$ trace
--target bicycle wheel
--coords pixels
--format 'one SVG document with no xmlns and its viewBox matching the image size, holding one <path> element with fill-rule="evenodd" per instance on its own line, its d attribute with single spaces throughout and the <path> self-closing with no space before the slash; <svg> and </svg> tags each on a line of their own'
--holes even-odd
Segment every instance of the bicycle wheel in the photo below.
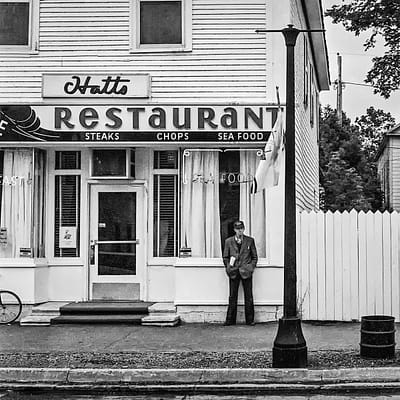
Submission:
<svg viewBox="0 0 400 400">
<path fill-rule="evenodd" d="M 17 320 L 20 315 L 22 311 L 22 303 L 19 297 L 14 293 L 10 291 L 4 290 L 0 290 L 0 324 L 9 324 Z"/>
</svg>

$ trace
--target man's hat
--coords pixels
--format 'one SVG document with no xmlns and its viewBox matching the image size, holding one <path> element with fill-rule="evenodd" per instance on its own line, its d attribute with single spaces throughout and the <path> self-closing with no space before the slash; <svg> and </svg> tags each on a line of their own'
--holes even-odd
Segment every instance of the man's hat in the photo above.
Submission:
<svg viewBox="0 0 400 400">
<path fill-rule="evenodd" d="M 236 229 L 244 229 L 245 227 L 243 221 L 235 221 L 233 225 L 233 228 Z"/>
</svg>

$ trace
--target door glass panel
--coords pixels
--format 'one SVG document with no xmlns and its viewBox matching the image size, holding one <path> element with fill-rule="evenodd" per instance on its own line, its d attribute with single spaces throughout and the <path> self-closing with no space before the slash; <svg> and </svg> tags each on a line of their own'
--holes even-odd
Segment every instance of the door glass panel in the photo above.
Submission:
<svg viewBox="0 0 400 400">
<path fill-rule="evenodd" d="M 98 249 L 98 275 L 136 275 L 136 244 L 132 243 L 117 243 L 120 241 L 129 241 L 136 240 L 136 192 L 99 192 L 98 238 L 99 242 Z M 109 241 L 115 243 L 100 243 L 103 241 Z"/>
</svg>

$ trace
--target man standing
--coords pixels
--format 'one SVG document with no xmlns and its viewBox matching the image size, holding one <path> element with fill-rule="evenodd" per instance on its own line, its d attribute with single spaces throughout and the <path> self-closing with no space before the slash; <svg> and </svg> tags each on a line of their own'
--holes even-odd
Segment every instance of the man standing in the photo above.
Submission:
<svg viewBox="0 0 400 400">
<path fill-rule="evenodd" d="M 244 291 L 245 309 L 245 319 L 247 325 L 254 325 L 254 305 L 252 289 L 252 275 L 257 263 L 258 259 L 255 243 L 253 238 L 243 234 L 245 227 L 243 221 L 236 221 L 233 226 L 235 235 L 226 239 L 223 255 L 223 259 L 227 274 L 229 277 L 229 304 L 227 312 L 226 320 L 224 325 L 234 325 L 236 321 L 238 292 L 240 281 L 242 281 Z"/>
</svg>

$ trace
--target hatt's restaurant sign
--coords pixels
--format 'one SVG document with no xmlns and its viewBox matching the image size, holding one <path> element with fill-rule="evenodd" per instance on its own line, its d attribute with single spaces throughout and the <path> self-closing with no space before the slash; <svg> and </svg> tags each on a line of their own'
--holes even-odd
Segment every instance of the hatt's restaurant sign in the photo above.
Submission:
<svg viewBox="0 0 400 400">
<path fill-rule="evenodd" d="M 277 108 L 260 105 L 163 105 L 159 104 L 147 105 L 119 105 L 0 105 L 0 142 L 176 142 L 222 142 L 226 143 L 245 142 L 264 142 L 268 139 L 276 113 Z"/>
<path fill-rule="evenodd" d="M 150 74 L 125 74 L 115 75 L 93 74 L 88 75 L 78 74 L 67 75 L 63 74 L 43 74 L 42 85 L 42 94 L 44 98 L 80 98 L 84 97 L 97 98 L 117 98 L 149 98 L 150 92 Z"/>
</svg>

